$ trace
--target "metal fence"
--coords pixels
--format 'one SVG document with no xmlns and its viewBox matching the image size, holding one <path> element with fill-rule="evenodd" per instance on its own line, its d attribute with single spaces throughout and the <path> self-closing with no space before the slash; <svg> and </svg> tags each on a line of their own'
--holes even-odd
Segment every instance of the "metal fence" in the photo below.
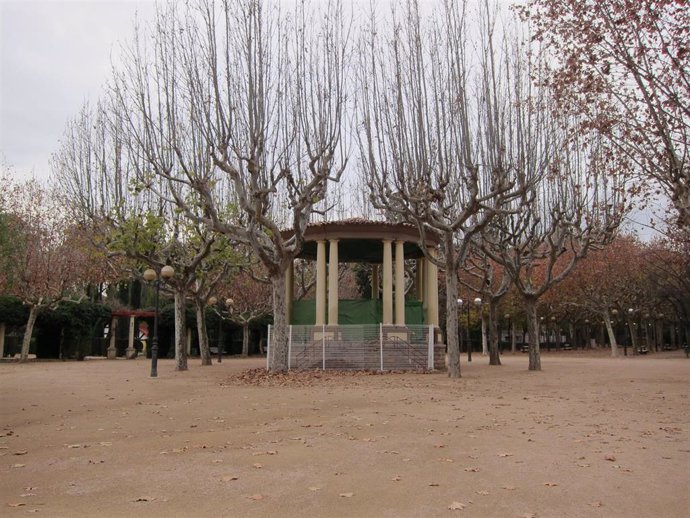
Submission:
<svg viewBox="0 0 690 518">
<path fill-rule="evenodd" d="M 433 370 L 435 361 L 434 327 L 425 325 L 409 326 L 367 325 L 325 326 L 290 326 L 288 334 L 288 369 L 389 370 Z M 273 328 L 269 325 L 267 357 L 267 369 L 270 368 L 273 355 Z"/>
</svg>

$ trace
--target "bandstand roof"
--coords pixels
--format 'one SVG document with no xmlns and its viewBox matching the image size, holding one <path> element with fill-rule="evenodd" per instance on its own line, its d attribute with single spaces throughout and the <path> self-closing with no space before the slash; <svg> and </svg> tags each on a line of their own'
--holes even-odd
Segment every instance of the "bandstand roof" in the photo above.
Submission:
<svg viewBox="0 0 690 518">
<path fill-rule="evenodd" d="M 384 240 L 399 241 L 404 241 L 404 254 L 406 259 L 423 258 L 423 252 L 420 246 L 420 236 L 416 226 L 404 223 L 393 223 L 360 219 L 351 219 L 338 221 L 311 223 L 305 231 L 305 241 L 302 252 L 297 257 L 316 261 L 317 241 L 338 239 L 338 252 L 339 262 L 358 262 L 381 263 L 383 259 L 383 248 L 380 243 Z"/>
</svg>

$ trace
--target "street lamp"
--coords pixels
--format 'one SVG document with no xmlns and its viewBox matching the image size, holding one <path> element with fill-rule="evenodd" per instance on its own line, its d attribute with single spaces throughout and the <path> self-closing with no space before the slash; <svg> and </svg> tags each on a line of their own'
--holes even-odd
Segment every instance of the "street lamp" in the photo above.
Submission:
<svg viewBox="0 0 690 518">
<path fill-rule="evenodd" d="M 633 336 L 632 319 L 635 312 L 634 308 L 629 308 L 627 312 L 629 317 L 628 324 L 628 338 L 631 348 L 633 345 Z M 625 346 L 624 344 L 624 355 L 627 356 L 627 342 Z M 633 354 L 635 354 L 635 351 L 633 351 Z"/>
<path fill-rule="evenodd" d="M 162 281 L 172 278 L 175 273 L 173 267 L 166 265 L 161 269 L 159 273 L 152 269 L 145 270 L 143 274 L 144 279 L 148 282 L 154 282 L 156 290 L 155 301 L 154 327 L 151 351 L 151 370 L 150 377 L 157 377 L 158 342 L 158 325 L 159 303 L 160 285 Z"/>
<path fill-rule="evenodd" d="M 218 300 L 216 296 L 212 296 L 208 298 L 207 303 L 209 306 L 213 307 L 217 304 Z M 218 337 L 218 363 L 221 363 L 222 359 L 222 354 L 220 342 L 220 337 Z"/>
<path fill-rule="evenodd" d="M 468 358 L 468 362 L 472 362 L 471 353 L 470 328 L 470 305 L 468 302 L 466 305 L 462 298 L 457 300 L 459 306 L 462 307 L 463 305 L 466 307 L 467 325 L 466 341 L 467 347 Z"/>
<path fill-rule="evenodd" d="M 225 301 L 226 309 L 227 307 L 229 312 L 231 310 L 229 309 L 233 306 L 234 302 L 235 301 L 231 298 L 227 298 Z M 221 356 L 222 352 L 221 344 L 219 344 L 219 353 L 218 351 L 219 357 L 218 361 L 220 364 L 221 360 Z"/>
</svg>

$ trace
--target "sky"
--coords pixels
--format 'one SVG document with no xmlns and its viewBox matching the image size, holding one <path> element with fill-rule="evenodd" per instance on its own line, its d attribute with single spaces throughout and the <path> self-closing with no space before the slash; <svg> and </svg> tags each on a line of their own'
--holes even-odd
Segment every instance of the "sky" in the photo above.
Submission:
<svg viewBox="0 0 690 518">
<path fill-rule="evenodd" d="M 50 156 L 58 150 L 61 137 L 69 121 L 76 116 L 85 102 L 95 102 L 101 94 L 109 76 L 112 59 L 116 58 L 120 45 L 130 42 L 136 15 L 143 24 L 152 19 L 155 9 L 154 0 L 0 0 L 0 167 L 9 166 L 18 180 L 34 177 L 45 182 L 51 177 Z M 637 223 L 649 221 L 648 212 L 634 214 L 626 227 L 638 229 L 644 237 L 648 230 Z"/>
<path fill-rule="evenodd" d="M 84 102 L 97 100 L 110 73 L 111 56 L 116 55 L 120 44 L 128 42 L 132 36 L 135 14 L 143 22 L 152 18 L 155 7 L 153 0 L 0 0 L 0 164 L 11 167 L 16 178 L 27 179 L 33 176 L 44 181 L 50 177 L 50 157 L 58 148 L 60 139 L 68 121 L 77 115 Z"/>
</svg>

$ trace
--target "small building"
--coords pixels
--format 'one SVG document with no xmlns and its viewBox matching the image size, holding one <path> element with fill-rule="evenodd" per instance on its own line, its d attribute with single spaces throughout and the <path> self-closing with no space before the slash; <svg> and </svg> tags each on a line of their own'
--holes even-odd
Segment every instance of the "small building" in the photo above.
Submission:
<svg viewBox="0 0 690 518">
<path fill-rule="evenodd" d="M 286 275 L 287 314 L 290 323 L 289 368 L 321 368 L 391 370 L 413 369 L 417 370 L 443 367 L 445 349 L 439 327 L 438 286 L 438 269 L 426 256 L 435 253 L 435 242 L 425 252 L 421 247 L 421 239 L 416 227 L 408 224 L 380 222 L 355 219 L 310 224 L 305 231 L 305 245 L 297 258 L 316 262 L 316 295 L 314 300 L 294 301 L 294 270 L 289 268 Z M 371 284 L 372 290 L 369 299 L 348 300 L 339 298 L 338 273 L 340 263 L 354 263 L 372 264 Z M 406 292 L 405 261 L 414 261 L 414 288 Z"/>
</svg>

